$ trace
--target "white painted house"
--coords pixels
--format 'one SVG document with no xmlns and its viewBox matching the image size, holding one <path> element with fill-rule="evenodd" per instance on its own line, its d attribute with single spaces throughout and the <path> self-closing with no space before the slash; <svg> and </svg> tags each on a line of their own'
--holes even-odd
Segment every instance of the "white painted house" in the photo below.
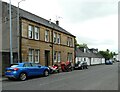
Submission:
<svg viewBox="0 0 120 92">
<path fill-rule="evenodd" d="M 98 49 L 93 49 L 95 48 L 89 49 L 90 48 L 85 48 L 81 47 L 83 48 L 77 48 L 76 51 L 76 62 L 79 61 L 86 61 L 88 65 L 93 65 L 100 64 L 104 64 L 105 63 L 105 59 L 99 52 L 98 54 Z"/>
</svg>

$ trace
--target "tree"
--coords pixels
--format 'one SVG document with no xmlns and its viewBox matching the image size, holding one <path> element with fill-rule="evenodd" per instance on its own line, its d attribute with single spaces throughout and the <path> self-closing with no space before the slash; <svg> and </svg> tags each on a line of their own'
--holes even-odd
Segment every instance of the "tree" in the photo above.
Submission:
<svg viewBox="0 0 120 92">
<path fill-rule="evenodd" d="M 115 54 L 116 56 L 116 53 L 114 52 L 110 52 L 110 50 L 108 49 L 105 51 L 99 51 L 99 52 L 105 59 L 106 60 L 112 59 Z"/>
<path fill-rule="evenodd" d="M 99 51 L 99 53 L 106 59 L 104 60 L 109 60 L 110 58 L 109 53 L 105 51 Z"/>
<path fill-rule="evenodd" d="M 84 47 L 84 48 L 88 47 L 87 44 L 83 43 L 84 44 L 79 44 L 79 47 Z"/>
</svg>

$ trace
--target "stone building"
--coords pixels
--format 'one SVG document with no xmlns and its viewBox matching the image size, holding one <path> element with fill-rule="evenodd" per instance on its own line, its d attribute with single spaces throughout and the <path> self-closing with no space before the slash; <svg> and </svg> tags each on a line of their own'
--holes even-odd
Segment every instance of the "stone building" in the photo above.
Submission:
<svg viewBox="0 0 120 92">
<path fill-rule="evenodd" d="M 19 30 L 17 30 L 17 7 L 13 6 L 12 7 L 12 38 L 13 62 L 15 63 L 19 61 L 22 62 L 32 62 L 39 63 L 46 66 L 53 65 L 54 63 L 58 63 L 62 61 L 67 62 L 65 61 L 70 61 L 74 63 L 75 59 L 75 51 L 74 46 L 75 48 L 74 40 L 75 42 L 75 36 L 70 33 L 61 27 L 59 25 L 59 21 L 56 21 L 56 23 L 54 23 L 50 21 L 40 17 L 36 15 L 21 9 L 19 9 L 20 13 L 19 14 Z M 7 67 L 10 63 L 10 48 L 9 41 L 10 43 L 9 34 L 10 34 L 9 31 L 9 4 L 5 3 L 7 2 L 2 2 L 2 44 L 2 58 L 3 66 Z M 19 58 L 21 60 L 18 60 L 18 56 Z M 19 31 L 19 36 L 18 34 Z"/>
</svg>

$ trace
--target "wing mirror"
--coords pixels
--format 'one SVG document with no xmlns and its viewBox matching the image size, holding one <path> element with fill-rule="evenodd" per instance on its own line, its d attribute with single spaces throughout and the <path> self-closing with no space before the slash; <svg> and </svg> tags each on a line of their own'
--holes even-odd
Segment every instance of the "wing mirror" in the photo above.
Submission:
<svg viewBox="0 0 120 92">
<path fill-rule="evenodd" d="M 42 65 L 38 65 L 39 69 L 41 66 Z"/>
</svg>

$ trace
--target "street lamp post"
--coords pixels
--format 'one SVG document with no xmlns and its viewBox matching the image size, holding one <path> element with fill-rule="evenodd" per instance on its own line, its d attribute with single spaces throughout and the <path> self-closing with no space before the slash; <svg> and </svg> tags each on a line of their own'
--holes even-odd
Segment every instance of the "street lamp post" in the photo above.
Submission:
<svg viewBox="0 0 120 92">
<path fill-rule="evenodd" d="M 12 44 L 12 27 L 11 14 L 11 0 L 9 0 L 9 12 L 10 24 L 10 62 L 12 65 L 13 61 L 13 57 Z"/>
<path fill-rule="evenodd" d="M 17 29 L 18 35 L 17 33 L 18 37 L 18 62 L 20 62 L 20 53 L 19 55 L 20 51 L 20 36 L 19 23 L 19 6 L 20 2 L 24 1 L 26 0 L 22 0 L 18 2 L 17 13 Z"/>
</svg>

